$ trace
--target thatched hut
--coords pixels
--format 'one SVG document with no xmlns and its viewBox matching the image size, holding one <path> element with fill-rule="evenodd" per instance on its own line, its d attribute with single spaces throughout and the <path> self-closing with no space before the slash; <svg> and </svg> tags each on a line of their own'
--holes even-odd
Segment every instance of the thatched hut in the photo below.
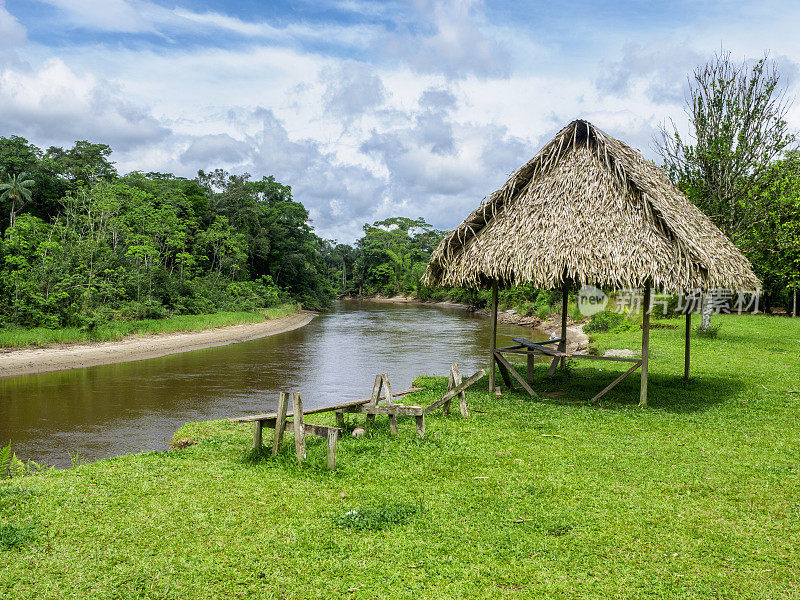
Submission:
<svg viewBox="0 0 800 600">
<path fill-rule="evenodd" d="M 671 292 L 692 289 L 755 289 L 761 286 L 750 265 L 732 242 L 668 180 L 666 173 L 625 144 L 580 119 L 567 125 L 527 163 L 511 175 L 503 187 L 492 194 L 442 241 L 432 256 L 423 279 L 430 286 L 493 287 L 493 325 L 489 387 L 494 387 L 494 362 L 500 358 L 495 349 L 497 287 L 528 283 L 544 289 L 565 288 L 569 282 L 606 288 L 645 289 L 645 306 L 649 306 L 651 288 Z M 646 404 L 649 311 L 645 311 L 643 333 L 641 404 Z M 560 351 L 565 352 L 566 310 L 562 311 Z M 688 319 L 687 315 L 687 370 L 688 366 Z"/>
</svg>

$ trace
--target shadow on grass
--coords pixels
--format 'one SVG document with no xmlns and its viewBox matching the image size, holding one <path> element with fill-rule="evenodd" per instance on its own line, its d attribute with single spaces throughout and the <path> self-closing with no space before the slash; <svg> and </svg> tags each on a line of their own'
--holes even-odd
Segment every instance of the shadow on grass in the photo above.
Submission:
<svg viewBox="0 0 800 600">
<path fill-rule="evenodd" d="M 640 370 L 635 371 L 593 404 L 590 400 L 624 371 L 591 367 L 574 367 L 565 373 L 559 370 L 550 378 L 542 368 L 535 371 L 532 388 L 545 398 L 538 400 L 530 397 L 515 380 L 512 393 L 521 400 L 557 404 L 582 403 L 604 409 L 628 409 L 638 406 L 640 391 Z M 688 413 L 705 411 L 739 394 L 746 386 L 742 380 L 732 377 L 704 375 L 693 377 L 686 382 L 681 375 L 668 375 L 651 372 L 649 376 L 648 395 L 648 407 L 675 413 Z M 524 365 L 515 365 L 518 372 L 525 378 L 526 370 Z M 488 378 L 484 378 L 479 384 L 488 392 Z M 502 379 L 498 370 L 496 380 L 504 388 Z"/>
</svg>

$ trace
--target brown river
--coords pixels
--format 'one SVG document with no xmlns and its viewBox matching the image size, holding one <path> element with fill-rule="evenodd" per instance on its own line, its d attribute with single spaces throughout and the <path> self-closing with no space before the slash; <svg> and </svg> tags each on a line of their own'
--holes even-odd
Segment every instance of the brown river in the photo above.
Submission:
<svg viewBox="0 0 800 600">
<path fill-rule="evenodd" d="M 268 411 L 274 408 L 278 391 L 302 391 L 305 407 L 315 407 L 369 396 L 376 373 L 388 372 L 394 390 L 408 388 L 415 377 L 422 374 L 447 374 L 450 362 L 458 362 L 465 376 L 486 365 L 489 342 L 489 319 L 460 309 L 348 301 L 342 301 L 301 329 L 253 341 L 141 361 L 0 379 L 0 447 L 10 442 L 19 459 L 62 467 L 71 466 L 73 459 L 86 462 L 127 453 L 167 449 L 176 429 L 188 421 L 211 420 Z M 518 326 L 501 324 L 498 328 L 498 344 L 502 346 L 518 335 L 547 337 L 539 332 Z"/>
</svg>

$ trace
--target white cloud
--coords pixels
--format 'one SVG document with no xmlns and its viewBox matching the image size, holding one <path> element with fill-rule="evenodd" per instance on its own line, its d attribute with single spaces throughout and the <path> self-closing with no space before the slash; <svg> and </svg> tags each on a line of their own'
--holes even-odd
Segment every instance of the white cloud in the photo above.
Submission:
<svg viewBox="0 0 800 600">
<path fill-rule="evenodd" d="M 38 71 L 7 68 L 0 71 L 0 129 L 40 140 L 47 140 L 47 144 L 67 144 L 79 139 L 85 139 L 106 143 L 120 149 L 124 149 L 161 140 L 171 133 L 144 109 L 129 103 L 115 85 L 89 74 L 81 76 L 73 71 L 60 59 L 49 59 Z"/>
<path fill-rule="evenodd" d="M 206 167 L 213 165 L 220 167 L 238 166 L 249 155 L 249 146 L 243 142 L 237 140 L 227 134 L 209 134 L 195 137 L 187 149 L 180 155 L 180 161 L 184 164 L 192 166 L 199 165 Z"/>
<path fill-rule="evenodd" d="M 258 177 L 271 174 L 292 187 L 295 197 L 307 206 L 321 235 L 349 242 L 360 233 L 362 224 L 395 215 L 423 216 L 440 228 L 452 227 L 573 118 L 586 118 L 655 159 L 650 143 L 659 123 L 670 116 L 683 121 L 681 89 L 691 68 L 719 45 L 719 36 L 736 39 L 742 28 L 727 25 L 714 32 L 685 30 L 655 39 L 651 32 L 596 29 L 591 45 L 565 34 L 563 46 L 543 48 L 537 41 L 534 17 L 521 30 L 516 23 L 492 24 L 483 3 L 475 1 L 421 0 L 413 5 L 394 6 L 381 25 L 293 22 L 274 24 L 192 9 L 188 0 L 171 9 L 146 0 L 46 0 L 59 7 L 74 28 L 159 34 L 159 44 L 45 46 L 25 40 L 25 28 L 0 6 L 0 24 L 33 66 L 0 67 L 0 129 L 28 136 L 39 145 L 68 144 L 79 138 L 111 144 L 120 170 L 167 171 L 186 176 L 217 167 Z M 179 32 L 224 33 L 240 36 L 236 45 L 214 46 L 212 35 L 193 46 L 163 44 L 163 39 Z M 800 44 L 785 36 L 774 47 L 784 69 L 795 73 Z M 357 0 L 325 0 L 331 11 L 357 11 L 374 5 Z M 733 50 L 758 57 L 756 26 L 749 42 Z M 351 54 L 319 50 L 333 43 L 359 51 Z M 800 108 L 793 108 L 789 121 L 800 126 Z M 131 9 L 139 18 L 119 21 Z"/>
<path fill-rule="evenodd" d="M 508 75 L 509 69 L 509 54 L 499 39 L 488 35 L 484 30 L 483 2 L 476 0 L 418 0 L 417 5 L 417 18 L 412 32 L 390 37 L 386 43 L 388 51 L 395 56 L 409 63 L 415 70 L 425 73 L 442 73 L 449 77 L 459 77 L 469 74 L 484 76 Z"/>
<path fill-rule="evenodd" d="M 26 40 L 27 34 L 25 27 L 12 15 L 6 9 L 4 0 L 0 0 L 0 53 L 5 50 L 18 46 Z"/>
<path fill-rule="evenodd" d="M 622 59 L 606 65 L 596 82 L 598 89 L 603 92 L 623 97 L 630 95 L 634 87 L 640 87 L 649 100 L 657 104 L 680 104 L 684 99 L 687 87 L 687 76 L 697 64 L 704 62 L 704 55 L 686 44 L 657 44 L 651 43 L 646 46 L 639 44 L 625 44 Z"/>
<path fill-rule="evenodd" d="M 155 34 L 166 39 L 177 33 L 223 32 L 250 38 L 259 38 L 272 44 L 299 44 L 310 41 L 319 41 L 359 48 L 368 48 L 379 34 L 377 28 L 360 24 L 345 26 L 334 24 L 313 25 L 302 23 L 292 23 L 279 27 L 263 21 L 247 21 L 214 11 L 198 12 L 181 7 L 167 8 L 149 0 L 37 0 L 59 9 L 73 28 L 96 31 L 135 34 Z"/>
<path fill-rule="evenodd" d="M 327 70 L 323 73 L 322 78 L 326 85 L 326 90 L 324 95 L 325 109 L 328 113 L 340 118 L 345 126 L 364 114 L 367 110 L 383 104 L 385 91 L 381 78 L 377 75 L 366 65 L 348 61 L 335 70 Z"/>
<path fill-rule="evenodd" d="M 113 32 L 136 33 L 154 33 L 155 29 L 146 17 L 143 10 L 150 3 L 138 3 L 134 4 L 125 0 L 38 0 L 60 9 L 68 18 L 70 23 L 75 26 Z"/>
</svg>

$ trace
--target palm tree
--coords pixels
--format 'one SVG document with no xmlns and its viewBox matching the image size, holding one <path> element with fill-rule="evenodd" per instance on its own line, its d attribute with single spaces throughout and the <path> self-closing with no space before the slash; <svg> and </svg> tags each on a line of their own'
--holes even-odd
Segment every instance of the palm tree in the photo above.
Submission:
<svg viewBox="0 0 800 600">
<path fill-rule="evenodd" d="M 25 179 L 26 173 L 11 174 L 7 181 L 0 184 L 0 190 L 3 190 L 0 194 L 0 201 L 11 200 L 10 221 L 9 227 L 13 227 L 17 210 L 22 208 L 25 203 L 31 200 L 31 192 L 30 188 L 34 185 L 34 180 L 30 179 Z"/>
</svg>

